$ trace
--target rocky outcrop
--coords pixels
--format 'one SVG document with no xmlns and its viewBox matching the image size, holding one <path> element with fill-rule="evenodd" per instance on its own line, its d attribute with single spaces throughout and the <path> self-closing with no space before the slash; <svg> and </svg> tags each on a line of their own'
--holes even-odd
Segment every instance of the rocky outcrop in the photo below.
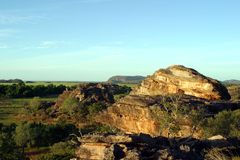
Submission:
<svg viewBox="0 0 240 160">
<path fill-rule="evenodd" d="M 166 69 L 161 69 L 157 71 L 151 76 L 147 76 L 147 78 L 131 92 L 131 94 L 136 95 L 163 95 L 167 93 L 169 94 L 174 93 L 185 94 L 194 96 L 202 98 L 214 100 L 221 99 L 231 99 L 231 98 L 226 88 L 218 81 L 214 79 L 205 76 L 201 74 L 195 70 L 190 68 L 187 68 L 181 65 L 174 65 L 172 66 L 171 66 Z"/>
<path fill-rule="evenodd" d="M 160 95 L 158 96 L 152 96 L 144 95 L 146 96 L 136 95 L 129 95 L 119 100 L 111 106 L 107 108 L 108 109 L 97 114 L 94 118 L 95 121 L 100 122 L 106 124 L 113 125 L 123 131 L 127 133 L 143 133 L 153 135 L 158 135 L 160 130 L 160 125 L 152 111 L 158 107 L 162 107 L 162 98 L 166 99 L 166 102 L 172 103 L 171 97 L 174 95 L 169 96 L 165 95 L 165 96 Z M 240 109 L 240 103 L 238 102 L 226 100 L 209 100 L 188 95 L 183 95 L 179 100 L 179 104 L 188 107 L 192 106 L 196 108 L 197 107 L 203 108 L 207 114 L 206 116 L 212 116 L 217 113 L 223 110 L 233 110 Z M 187 122 L 179 124 L 182 129 L 181 132 L 182 137 L 189 136 L 190 130 L 189 124 Z M 196 136 L 199 133 L 195 132 Z"/>
<path fill-rule="evenodd" d="M 150 135 L 142 134 L 135 135 L 123 134 L 112 134 L 106 133 L 104 134 L 85 135 L 79 140 L 82 144 L 76 151 L 77 158 L 82 159 L 90 159 L 101 160 L 105 159 L 108 160 L 112 159 L 127 160 L 131 159 L 135 160 L 144 159 L 154 159 L 158 160 L 165 159 L 172 159 L 172 160 L 176 159 L 203 160 L 199 155 L 191 150 L 178 150 L 176 151 L 170 148 L 169 144 L 166 138 L 162 137 L 151 137 Z"/>
<path fill-rule="evenodd" d="M 62 94 L 60 94 L 55 105 L 56 106 L 61 107 L 65 99 L 71 96 L 83 103 L 90 104 L 97 102 L 112 103 L 114 103 L 114 97 L 113 99 L 114 90 L 118 89 L 118 85 L 101 83 L 81 83 L 83 84 L 79 84 L 76 89 L 68 90 L 69 89 L 65 90 Z"/>
<path fill-rule="evenodd" d="M 155 116 L 156 116 L 153 111 L 163 107 L 163 98 L 172 105 L 173 103 L 171 97 L 182 95 L 178 102 L 183 106 L 188 107 L 200 107 L 205 111 L 207 116 L 212 116 L 222 110 L 234 110 L 240 108 L 239 102 L 237 102 L 226 100 L 219 100 L 222 99 L 229 99 L 230 96 L 227 90 L 221 83 L 216 80 L 206 77 L 194 70 L 183 66 L 176 65 L 168 67 L 167 69 L 161 69 L 155 72 L 153 76 L 149 76 L 127 96 L 121 99 L 106 110 L 97 114 L 94 118 L 95 121 L 112 125 L 127 133 L 143 133 L 153 135 L 158 135 L 160 130 L 160 125 Z M 190 129 L 191 120 L 187 120 L 180 123 L 181 133 L 178 134 L 185 138 L 191 134 L 191 127 Z M 166 136 L 167 132 L 163 132 L 163 136 Z M 195 137 L 200 133 L 195 132 Z"/>
<path fill-rule="evenodd" d="M 195 139 L 190 140 L 188 144 L 194 143 L 193 147 L 189 147 L 189 145 L 182 145 L 179 149 L 175 149 L 171 148 L 169 143 L 167 139 L 163 137 L 153 137 L 149 135 L 145 134 L 124 134 L 97 133 L 85 135 L 78 140 L 83 144 L 76 150 L 76 157 L 81 160 L 88 160 L 92 159 L 97 160 L 110 160 L 112 159 L 127 160 L 131 159 L 136 160 L 142 159 L 165 160 L 201 160 L 206 159 L 217 158 L 214 156 L 222 156 L 227 157 L 228 155 L 233 156 L 239 152 L 238 146 L 237 142 L 233 143 L 235 139 L 228 139 L 220 135 L 209 138 L 205 140 L 198 140 L 197 144 Z"/>
</svg>

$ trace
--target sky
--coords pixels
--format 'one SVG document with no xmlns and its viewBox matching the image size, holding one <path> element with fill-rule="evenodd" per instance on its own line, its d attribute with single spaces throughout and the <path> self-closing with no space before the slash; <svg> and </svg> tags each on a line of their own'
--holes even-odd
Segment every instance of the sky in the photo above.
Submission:
<svg viewBox="0 0 240 160">
<path fill-rule="evenodd" d="M 132 76 L 139 75 L 144 76 L 151 75 L 157 70 L 161 68 L 166 68 L 172 65 L 184 65 L 185 67 L 192 68 L 204 75 L 221 81 L 225 80 L 234 79 L 240 80 L 240 0 L 40 0 L 1 0 L 0 11 L 0 79 L 13 79 L 18 78 L 23 80 L 42 81 L 106 81 L 112 76 L 119 75 Z"/>
</svg>

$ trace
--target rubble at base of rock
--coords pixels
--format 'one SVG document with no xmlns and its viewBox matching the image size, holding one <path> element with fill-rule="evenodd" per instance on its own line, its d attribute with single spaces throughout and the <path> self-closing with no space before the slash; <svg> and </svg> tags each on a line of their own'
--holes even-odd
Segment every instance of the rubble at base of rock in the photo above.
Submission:
<svg viewBox="0 0 240 160">
<path fill-rule="evenodd" d="M 169 143 L 167 139 L 163 137 L 153 137 L 149 135 L 145 134 L 120 134 L 98 133 L 93 134 L 85 135 L 81 138 L 82 145 L 76 150 L 76 155 L 78 158 L 78 160 L 84 160 L 82 159 L 88 160 L 92 159 L 97 160 L 113 160 L 117 159 L 122 160 L 141 160 L 139 159 L 148 160 L 152 159 L 155 160 L 170 160 L 168 159 L 177 160 L 201 160 L 205 159 L 197 153 L 203 152 L 203 146 L 205 146 L 204 150 L 211 149 L 213 143 L 220 148 L 234 148 L 234 147 L 229 140 L 223 137 L 219 138 L 214 138 L 202 141 L 198 141 L 192 148 L 183 147 L 179 150 L 175 150 L 170 148 Z M 195 143 L 195 139 L 193 139 L 194 144 Z M 224 144 L 222 146 L 219 144 Z"/>
</svg>

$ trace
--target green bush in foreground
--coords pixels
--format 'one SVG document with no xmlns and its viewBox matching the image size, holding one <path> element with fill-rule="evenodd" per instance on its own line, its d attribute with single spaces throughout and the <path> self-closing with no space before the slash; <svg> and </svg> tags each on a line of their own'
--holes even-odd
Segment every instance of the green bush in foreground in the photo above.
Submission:
<svg viewBox="0 0 240 160">
<path fill-rule="evenodd" d="M 76 148 L 72 146 L 70 142 L 60 142 L 56 143 L 52 146 L 50 147 L 51 151 L 52 152 L 44 155 L 39 156 L 36 160 L 68 160 L 75 157 L 74 153 Z"/>
<path fill-rule="evenodd" d="M 229 111 L 225 110 L 217 114 L 212 118 L 204 119 L 201 123 L 201 127 L 204 132 L 203 133 L 203 138 L 208 138 L 215 135 L 221 135 L 225 137 L 235 137 L 239 139 L 240 139 L 240 123 L 239 125 L 240 119 L 240 111 L 239 109 L 234 111 Z"/>
</svg>

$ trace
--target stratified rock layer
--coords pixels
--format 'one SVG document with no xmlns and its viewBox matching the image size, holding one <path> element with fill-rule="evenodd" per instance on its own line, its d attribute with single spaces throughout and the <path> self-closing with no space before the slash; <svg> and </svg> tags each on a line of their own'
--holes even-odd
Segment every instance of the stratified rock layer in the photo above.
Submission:
<svg viewBox="0 0 240 160">
<path fill-rule="evenodd" d="M 136 95 L 162 95 L 168 93 L 177 93 L 191 95 L 202 98 L 214 100 L 221 99 L 231 99 L 231 98 L 226 88 L 218 81 L 214 79 L 205 76 L 201 74 L 195 70 L 190 68 L 187 68 L 181 65 L 174 65 L 172 66 L 171 66 L 166 69 L 161 69 L 155 72 L 152 76 L 148 76 L 141 84 L 135 87 L 131 94 Z"/>
<path fill-rule="evenodd" d="M 111 106 L 107 108 L 108 109 L 97 114 L 94 118 L 95 121 L 115 126 L 126 133 L 143 133 L 153 135 L 159 135 L 160 125 L 152 111 L 159 107 L 162 107 L 162 98 L 166 99 L 166 102 L 172 103 L 171 96 L 179 96 L 177 95 L 166 96 L 158 95 L 160 96 L 136 95 L 129 95 L 119 100 Z M 199 107 L 203 108 L 207 112 L 209 116 L 213 115 L 223 110 L 234 110 L 240 108 L 240 103 L 232 101 L 226 100 L 209 100 L 188 95 L 183 95 L 179 100 L 179 104 L 188 107 L 192 106 L 195 107 Z M 191 129 L 189 126 L 189 122 L 186 121 L 180 124 L 181 130 L 181 134 L 184 138 L 191 134 Z M 198 136 L 198 132 L 195 132 L 196 136 Z M 164 132 L 162 136 L 167 136 Z"/>
</svg>

